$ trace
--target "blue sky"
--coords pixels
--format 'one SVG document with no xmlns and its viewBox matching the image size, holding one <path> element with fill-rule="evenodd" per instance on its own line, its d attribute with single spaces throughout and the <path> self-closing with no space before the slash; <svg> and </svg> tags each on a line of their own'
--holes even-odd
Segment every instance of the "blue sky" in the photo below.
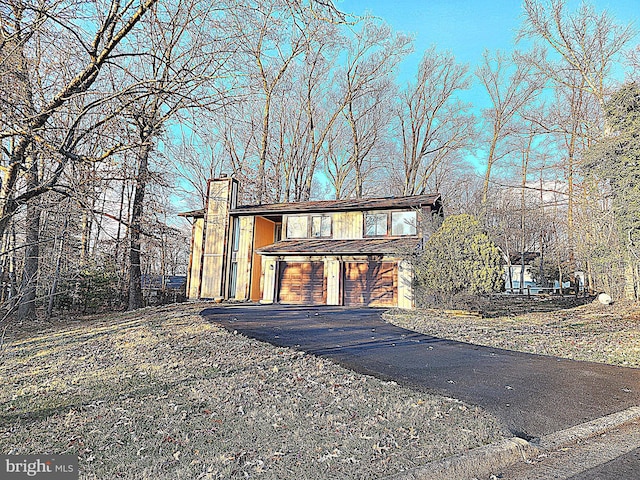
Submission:
<svg viewBox="0 0 640 480">
<path fill-rule="evenodd" d="M 368 12 L 385 20 L 394 30 L 413 34 L 415 38 L 415 52 L 405 61 L 400 70 L 401 78 L 411 79 L 415 74 L 418 62 L 426 49 L 435 44 L 439 50 L 450 50 L 458 61 L 470 64 L 472 69 L 480 63 L 484 49 L 508 51 L 513 48 L 515 35 L 521 21 L 521 0 L 339 0 L 335 3 L 341 11 L 358 15 L 362 15 Z M 607 9 L 619 23 L 633 22 L 636 28 L 640 29 L 640 0 L 591 0 L 598 12 Z M 570 4 L 571 10 L 581 2 L 572 0 Z"/>
<path fill-rule="evenodd" d="M 469 64 L 471 73 L 481 63 L 484 50 L 509 52 L 515 48 L 515 38 L 521 23 L 522 9 L 522 0 L 337 0 L 336 4 L 341 11 L 357 15 L 371 14 L 384 20 L 396 31 L 412 34 L 415 38 L 414 51 L 399 68 L 398 82 L 401 86 L 415 79 L 418 64 L 425 50 L 434 45 L 440 50 L 449 50 L 459 62 Z M 590 0 L 590 4 L 594 6 L 598 14 L 606 9 L 619 25 L 630 22 L 640 31 L 640 0 Z M 481 109 L 490 107 L 490 102 L 485 90 L 475 82 L 471 89 L 461 94 L 461 99 L 472 104 L 477 115 Z M 484 173 L 483 154 L 474 154 L 467 158 L 480 174 Z M 581 4 L 580 0 L 569 0 L 568 11 L 573 11 Z M 636 35 L 632 45 L 640 44 L 640 35 Z M 526 49 L 526 45 L 519 45 L 518 48 Z"/>
</svg>

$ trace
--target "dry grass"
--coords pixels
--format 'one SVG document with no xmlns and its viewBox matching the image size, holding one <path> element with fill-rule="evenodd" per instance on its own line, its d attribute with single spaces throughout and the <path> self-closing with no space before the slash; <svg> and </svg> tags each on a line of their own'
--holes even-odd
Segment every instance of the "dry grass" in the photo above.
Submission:
<svg viewBox="0 0 640 480">
<path fill-rule="evenodd" d="M 82 479 L 195 479 L 228 478 L 293 479 L 382 477 L 501 438 L 504 434 L 495 418 L 453 399 L 428 395 L 346 370 L 330 362 L 295 351 L 272 346 L 232 334 L 203 320 L 197 313 L 205 306 L 191 304 L 67 321 L 36 332 L 21 327 L 9 332 L 0 359 L 0 450 L 7 454 L 53 453 L 79 455 Z"/>
<path fill-rule="evenodd" d="M 508 308 L 504 305 L 494 305 L 494 310 L 502 310 L 502 316 L 483 318 L 478 315 L 467 315 L 463 312 L 444 312 L 433 310 L 388 312 L 386 320 L 399 326 L 433 336 L 477 344 L 525 352 L 639 368 L 640 360 L 640 304 L 622 304 L 603 306 L 596 302 L 572 308 L 554 309 L 551 303 L 533 298 L 523 305 L 521 300 L 516 307 L 518 311 L 529 310 L 529 313 L 504 315 Z"/>
</svg>

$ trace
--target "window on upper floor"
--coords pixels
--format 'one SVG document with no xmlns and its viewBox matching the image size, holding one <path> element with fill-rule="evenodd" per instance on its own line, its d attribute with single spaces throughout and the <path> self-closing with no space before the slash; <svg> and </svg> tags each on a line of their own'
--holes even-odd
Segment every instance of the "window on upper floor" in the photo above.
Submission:
<svg viewBox="0 0 640 480">
<path fill-rule="evenodd" d="M 314 238 L 328 238 L 332 237 L 332 219 L 330 215 L 294 215 L 287 217 L 287 222 L 286 235 L 287 239 Z"/>
<path fill-rule="evenodd" d="M 417 211 L 394 211 L 392 212 L 365 212 L 364 216 L 365 228 L 364 232 L 366 237 L 383 236 L 411 236 L 417 234 Z"/>
<path fill-rule="evenodd" d="M 332 237 L 332 232 L 331 217 L 327 215 L 322 215 L 320 216 L 312 216 L 312 228 L 311 235 L 313 238 L 324 237 Z"/>
<path fill-rule="evenodd" d="M 365 236 L 383 236 L 387 235 L 387 213 L 371 213 L 365 212 Z"/>
<path fill-rule="evenodd" d="M 401 236 L 416 235 L 417 231 L 417 211 L 410 211 L 406 212 L 391 212 L 391 236 Z"/>
<path fill-rule="evenodd" d="M 286 235 L 288 239 L 308 238 L 308 215 L 302 215 L 300 216 L 291 216 L 287 217 Z"/>
</svg>

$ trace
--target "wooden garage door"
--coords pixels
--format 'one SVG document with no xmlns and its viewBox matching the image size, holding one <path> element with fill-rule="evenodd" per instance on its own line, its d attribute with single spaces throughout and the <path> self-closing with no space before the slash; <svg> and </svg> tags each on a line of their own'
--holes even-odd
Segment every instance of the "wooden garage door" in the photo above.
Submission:
<svg viewBox="0 0 640 480">
<path fill-rule="evenodd" d="M 397 306 L 397 265 L 392 262 L 345 262 L 344 299 L 344 304 L 348 306 Z"/>
<path fill-rule="evenodd" d="M 324 262 L 280 262 L 280 269 L 279 293 L 278 298 L 279 302 L 289 304 L 326 304 L 326 283 L 324 275 Z"/>
</svg>

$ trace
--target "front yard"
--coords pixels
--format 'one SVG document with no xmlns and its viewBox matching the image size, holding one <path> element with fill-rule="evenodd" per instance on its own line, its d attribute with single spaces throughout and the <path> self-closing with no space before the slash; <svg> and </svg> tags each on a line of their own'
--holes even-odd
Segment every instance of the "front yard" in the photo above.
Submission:
<svg viewBox="0 0 640 480">
<path fill-rule="evenodd" d="M 322 359 L 234 335 L 205 321 L 198 314 L 205 304 L 185 304 L 168 307 L 150 308 L 136 312 L 65 320 L 33 333 L 17 327 L 10 330 L 0 353 L 0 451 L 6 454 L 78 454 L 82 479 L 184 479 L 247 478 L 274 479 L 379 478 L 499 439 L 506 435 L 496 419 L 482 411 L 453 399 L 421 393 L 349 371 Z"/>
<path fill-rule="evenodd" d="M 327 360 L 251 340 L 208 323 L 197 314 L 207 304 L 186 304 L 56 322 L 34 328 L 11 327 L 0 350 L 0 450 L 6 454 L 78 454 L 82 479 L 206 479 L 229 478 L 288 479 L 357 479 L 380 478 L 509 436 L 498 420 L 477 408 L 449 398 L 425 394 L 344 369 Z M 568 309 L 530 308 L 531 313 L 482 317 L 461 312 L 421 311 L 393 311 L 385 314 L 388 321 L 423 333 L 491 346 L 639 368 L 640 364 L 640 308 L 634 305 L 605 307 L 596 303 Z"/>
<path fill-rule="evenodd" d="M 403 311 L 398 310 L 385 313 L 386 320 L 401 327 L 434 336 L 482 345 L 531 353 L 630 367 L 640 368 L 640 304 L 617 304 L 606 306 L 594 302 L 571 308 L 558 308 L 557 301 L 552 298 L 531 298 L 517 302 L 509 306 L 508 299 L 494 299 L 486 317 L 465 312 L 429 310 Z"/>
</svg>

